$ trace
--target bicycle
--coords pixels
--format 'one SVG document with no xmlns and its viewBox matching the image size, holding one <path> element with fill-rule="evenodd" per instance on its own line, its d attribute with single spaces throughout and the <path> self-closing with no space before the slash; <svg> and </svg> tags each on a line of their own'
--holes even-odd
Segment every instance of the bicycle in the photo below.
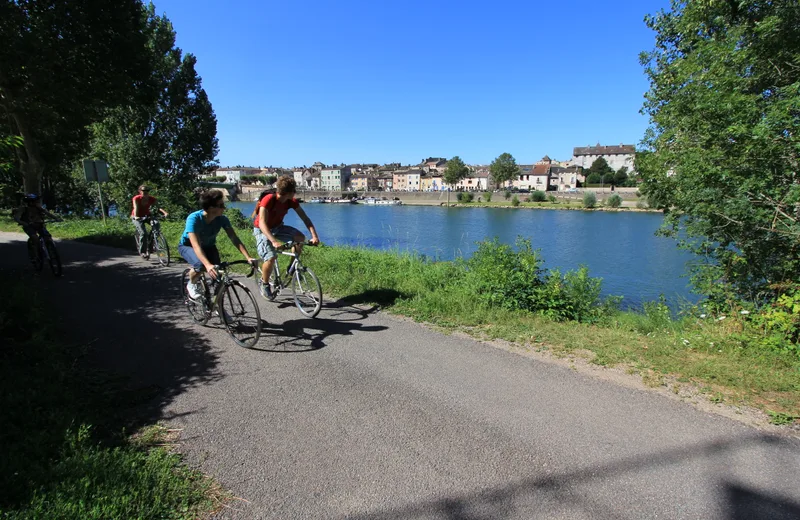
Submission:
<svg viewBox="0 0 800 520">
<path fill-rule="evenodd" d="M 296 244 L 289 240 L 277 249 L 282 254 L 292 257 L 288 267 L 285 272 L 286 278 L 291 277 L 291 287 L 295 304 L 301 313 L 310 318 L 316 317 L 320 313 L 322 302 L 322 291 L 319 279 L 311 269 L 302 264 L 300 256 L 292 251 L 287 251 Z M 263 284 L 260 276 L 257 280 L 259 291 L 267 301 L 274 301 L 277 297 L 287 286 L 282 279 L 279 266 L 279 259 L 277 255 L 269 281 L 270 288 L 266 291 L 262 288 Z M 300 245 L 312 246 L 311 242 L 305 242 Z"/>
<path fill-rule="evenodd" d="M 199 300 L 193 300 L 189 296 L 186 288 L 192 268 L 188 268 L 183 271 L 181 282 L 181 293 L 184 303 L 195 322 L 205 325 L 212 316 L 216 312 L 234 342 L 243 347 L 250 348 L 258 341 L 261 333 L 261 320 L 260 311 L 257 301 L 248 288 L 236 280 L 232 279 L 228 271 L 229 267 L 236 265 L 245 264 L 250 265 L 250 271 L 247 277 L 253 276 L 255 265 L 243 260 L 231 262 L 224 262 L 214 267 L 217 274 L 217 279 L 207 283 L 205 275 L 201 277 L 202 295 Z"/>
<path fill-rule="evenodd" d="M 151 227 L 147 233 L 147 254 L 155 253 L 161 265 L 167 267 L 170 263 L 170 254 L 167 241 L 160 229 L 160 223 L 154 216 L 147 216 L 136 218 L 144 224 L 149 223 Z M 136 252 L 140 251 L 141 242 L 142 238 L 138 230 L 135 234 L 136 244 Z"/>
<path fill-rule="evenodd" d="M 42 270 L 44 263 L 44 259 L 47 259 L 54 276 L 59 277 L 62 275 L 62 267 L 61 260 L 52 237 L 48 234 L 46 237 L 42 234 L 43 229 L 38 231 L 38 242 L 36 245 L 31 237 L 28 241 L 28 248 L 29 258 L 37 272 Z M 47 220 L 42 223 L 60 222 L 57 220 Z"/>
</svg>

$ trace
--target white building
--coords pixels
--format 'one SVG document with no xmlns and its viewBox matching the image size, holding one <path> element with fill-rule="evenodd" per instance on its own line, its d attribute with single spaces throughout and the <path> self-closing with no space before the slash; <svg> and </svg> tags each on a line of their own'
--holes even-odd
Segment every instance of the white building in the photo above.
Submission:
<svg viewBox="0 0 800 520">
<path fill-rule="evenodd" d="M 598 144 L 597 146 L 575 147 L 573 151 L 573 157 L 569 162 L 571 166 L 577 166 L 587 169 L 591 166 L 594 161 L 601 157 L 605 160 L 612 169 L 616 171 L 623 167 L 627 167 L 629 172 L 634 171 L 635 145 L 622 145 L 602 146 Z"/>
<path fill-rule="evenodd" d="M 226 177 L 225 183 L 230 183 L 235 184 L 241 181 L 242 176 L 258 175 L 262 172 L 260 168 L 244 167 L 235 167 L 233 168 L 218 168 L 215 173 L 215 176 L 222 176 Z"/>
</svg>

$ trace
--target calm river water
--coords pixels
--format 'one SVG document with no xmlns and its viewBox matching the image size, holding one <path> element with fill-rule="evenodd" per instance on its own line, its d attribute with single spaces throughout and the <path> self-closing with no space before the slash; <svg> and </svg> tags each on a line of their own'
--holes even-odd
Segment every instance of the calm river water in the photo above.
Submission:
<svg viewBox="0 0 800 520">
<path fill-rule="evenodd" d="M 330 245 L 362 246 L 379 249 L 415 252 L 440 260 L 468 257 L 476 250 L 476 242 L 498 236 L 501 242 L 513 244 L 518 235 L 530 239 L 534 247 L 540 249 L 547 268 L 574 269 L 583 264 L 588 265 L 591 276 L 603 278 L 603 294 L 623 295 L 625 307 L 638 307 L 642 301 L 656 300 L 662 292 L 674 306 L 683 301 L 696 301 L 696 296 L 691 294 L 685 277 L 686 263 L 694 257 L 678 248 L 673 240 L 655 236 L 664 216 L 655 213 L 597 212 L 547 210 L 476 208 L 447 208 L 435 206 L 374 206 L 342 204 L 320 204 L 304 203 L 303 207 L 316 226 L 322 241 Z M 232 204 L 248 216 L 255 205 L 251 202 L 234 202 Z M 304 231 L 305 227 L 291 210 L 285 222 Z"/>
</svg>

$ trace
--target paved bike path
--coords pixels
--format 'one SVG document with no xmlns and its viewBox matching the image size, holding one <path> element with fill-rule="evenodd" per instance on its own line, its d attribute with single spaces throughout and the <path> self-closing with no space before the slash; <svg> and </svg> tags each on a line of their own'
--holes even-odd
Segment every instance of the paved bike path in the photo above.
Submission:
<svg viewBox="0 0 800 520">
<path fill-rule="evenodd" d="M 441 334 L 407 320 L 328 301 L 317 320 L 304 319 L 291 304 L 260 302 L 266 327 L 257 350 L 237 348 L 220 327 L 196 327 L 177 299 L 180 268 L 158 268 L 125 251 L 59 240 L 65 276 L 30 275 L 20 234 L 0 234 L 0 267 L 30 278 L 49 294 L 77 341 L 90 344 L 91 360 L 129 375 L 143 400 L 139 412 L 147 420 L 161 419 L 181 432 L 181 447 L 188 459 L 239 497 L 220 511 L 216 518 L 495 519 L 569 518 L 635 519 L 648 518 L 757 519 L 800 518 L 800 442 L 794 438 L 772 435 L 653 392 L 619 386 L 560 366 L 507 352 L 469 339 Z"/>
</svg>

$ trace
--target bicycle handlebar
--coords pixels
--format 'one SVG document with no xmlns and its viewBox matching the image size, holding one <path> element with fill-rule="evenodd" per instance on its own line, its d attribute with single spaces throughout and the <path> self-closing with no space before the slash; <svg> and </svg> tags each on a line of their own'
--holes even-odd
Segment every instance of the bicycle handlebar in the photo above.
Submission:
<svg viewBox="0 0 800 520">
<path fill-rule="evenodd" d="M 231 262 L 222 262 L 219 264 L 214 266 L 215 270 L 225 270 L 229 267 L 235 265 L 241 265 L 245 264 L 250 266 L 250 272 L 245 276 L 249 277 L 253 276 L 256 268 L 256 262 L 250 262 L 246 260 L 238 260 Z"/>
<path fill-rule="evenodd" d="M 296 243 L 292 241 L 287 241 L 277 249 L 280 250 L 284 250 L 289 249 L 297 245 L 309 246 L 313 247 L 318 245 L 319 244 L 314 244 L 308 241 L 305 241 L 300 243 Z"/>
</svg>

